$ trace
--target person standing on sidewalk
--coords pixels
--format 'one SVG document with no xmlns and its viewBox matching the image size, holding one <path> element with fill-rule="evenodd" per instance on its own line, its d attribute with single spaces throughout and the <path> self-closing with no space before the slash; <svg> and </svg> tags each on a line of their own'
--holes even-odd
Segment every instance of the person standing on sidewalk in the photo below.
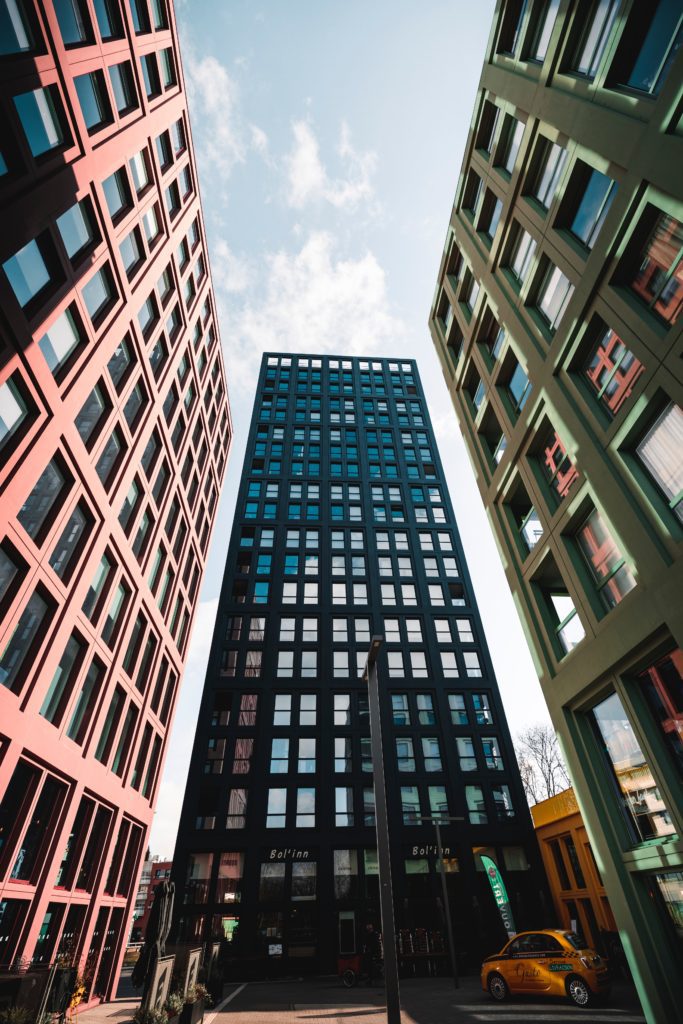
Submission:
<svg viewBox="0 0 683 1024">
<path fill-rule="evenodd" d="M 367 975 L 367 986 L 373 985 L 376 961 L 379 957 L 380 949 L 379 934 L 376 932 L 372 923 L 367 923 L 362 949 L 361 965 L 363 973 Z"/>
</svg>

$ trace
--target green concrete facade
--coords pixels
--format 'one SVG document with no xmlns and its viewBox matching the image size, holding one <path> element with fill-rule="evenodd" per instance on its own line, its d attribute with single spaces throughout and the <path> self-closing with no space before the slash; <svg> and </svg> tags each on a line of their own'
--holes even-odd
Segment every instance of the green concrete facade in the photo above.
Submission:
<svg viewBox="0 0 683 1024">
<path fill-rule="evenodd" d="M 683 639 L 683 516 L 675 494 L 668 494 L 645 468 L 638 446 L 662 415 L 679 429 L 683 392 L 683 275 L 679 266 L 683 216 L 683 49 L 674 56 L 683 18 L 667 3 L 507 2 L 498 1 L 430 314 L 431 333 L 555 728 L 558 732 L 599 868 L 649 1022 L 680 1021 L 683 1002 L 683 873 L 678 904 L 664 902 L 659 876 L 669 885 L 683 870 L 683 687 L 679 680 Z M 592 709 L 616 693 L 648 770 L 637 778 L 622 763 L 613 771 Z M 626 585 L 611 577 L 618 598 L 610 608 L 577 539 L 594 511 L 608 531 L 612 550 L 622 556 Z M 612 382 L 602 398 L 585 368 L 611 330 L 631 354 L 620 367 L 604 370 Z M 665 666 L 672 700 L 665 713 L 652 704 L 650 679 L 662 680 Z M 555 597 L 576 610 L 566 632 L 584 636 L 566 651 Z M 564 151 L 554 183 L 543 192 L 544 163 L 554 143 Z M 653 811 L 648 820 L 657 835 L 644 839 L 633 832 L 638 800 Z M 611 189 L 599 221 L 586 197 L 592 186 Z M 636 81 L 644 59 L 661 49 L 658 71 L 645 83 Z M 548 480 L 553 457 L 548 437 L 559 439 L 565 449 L 555 483 Z M 522 523 L 531 514 L 540 538 L 531 547 L 523 542 Z M 524 231 L 536 245 L 523 262 L 516 247 Z M 585 243 L 577 235 L 593 217 L 596 229 Z M 672 480 L 681 480 L 682 442 Z M 589 34 L 607 10 L 601 33 Z M 493 237 L 485 230 L 495 210 Z M 625 785 L 633 795 L 626 811 Z"/>
</svg>

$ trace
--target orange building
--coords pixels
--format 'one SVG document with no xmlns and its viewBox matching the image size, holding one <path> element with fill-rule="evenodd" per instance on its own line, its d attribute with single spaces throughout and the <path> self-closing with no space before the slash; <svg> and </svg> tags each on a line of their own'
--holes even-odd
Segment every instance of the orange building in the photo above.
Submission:
<svg viewBox="0 0 683 1024">
<path fill-rule="evenodd" d="M 614 945 L 618 935 L 615 921 L 605 891 L 600 873 L 576 799 L 574 789 L 570 788 L 533 806 L 531 812 L 543 860 L 550 886 L 558 925 L 582 933 L 590 946 L 608 955 L 615 952 Z"/>
</svg>

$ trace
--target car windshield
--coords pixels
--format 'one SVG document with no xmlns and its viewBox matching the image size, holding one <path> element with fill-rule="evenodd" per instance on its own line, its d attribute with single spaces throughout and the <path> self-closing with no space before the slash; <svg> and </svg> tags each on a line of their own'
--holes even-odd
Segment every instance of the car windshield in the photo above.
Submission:
<svg viewBox="0 0 683 1024">
<path fill-rule="evenodd" d="M 586 944 L 582 937 L 578 936 L 575 932 L 565 932 L 564 936 L 575 949 L 580 950 L 586 948 Z"/>
</svg>

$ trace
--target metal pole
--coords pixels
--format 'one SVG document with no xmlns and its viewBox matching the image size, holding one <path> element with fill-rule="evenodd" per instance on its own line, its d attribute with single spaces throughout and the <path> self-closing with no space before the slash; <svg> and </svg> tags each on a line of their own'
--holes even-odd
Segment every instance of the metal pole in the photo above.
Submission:
<svg viewBox="0 0 683 1024">
<path fill-rule="evenodd" d="M 376 655 L 383 638 L 373 636 L 365 672 L 368 688 L 371 740 L 371 749 L 374 780 L 376 826 L 384 966 L 387 1024 L 401 1024 L 400 997 L 395 932 L 389 837 L 383 756 L 378 677 L 376 663 Z"/>
<path fill-rule="evenodd" d="M 437 851 L 439 870 L 441 874 L 442 894 L 447 931 L 447 936 L 452 970 L 455 988 L 459 988 L 459 977 L 456 953 L 454 944 L 450 908 L 449 904 L 443 859 L 443 853 L 440 828 L 439 819 L 435 817 L 434 822 L 436 831 Z"/>
</svg>

